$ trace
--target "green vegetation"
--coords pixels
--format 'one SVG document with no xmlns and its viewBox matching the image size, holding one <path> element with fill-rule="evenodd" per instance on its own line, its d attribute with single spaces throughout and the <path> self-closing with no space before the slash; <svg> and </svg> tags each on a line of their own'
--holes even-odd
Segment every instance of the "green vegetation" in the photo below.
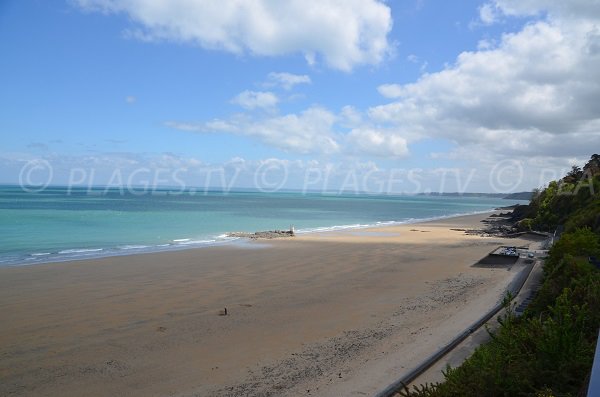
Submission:
<svg viewBox="0 0 600 397">
<path fill-rule="evenodd" d="M 515 315 L 508 298 L 506 302 L 507 312 L 500 321 L 500 326 L 489 342 L 481 346 L 458 368 L 446 368 L 444 382 L 402 390 L 399 394 L 405 397 L 487 396 L 571 396 L 584 395 L 593 360 L 594 351 L 600 325 L 600 271 L 588 261 L 589 256 L 600 257 L 600 156 L 594 155 L 582 170 L 576 167 L 561 181 L 551 183 L 546 189 L 535 192 L 528 210 L 529 217 L 519 222 L 523 228 L 553 230 L 557 225 L 565 224 L 565 232 L 551 249 L 544 265 L 544 282 L 536 298 L 520 318 Z"/>
<path fill-rule="evenodd" d="M 521 221 L 525 225 L 537 230 L 553 231 L 558 225 L 564 225 L 566 231 L 572 231 L 579 227 L 588 226 L 597 233 L 600 232 L 600 155 L 594 154 L 583 169 L 574 165 L 570 172 L 561 180 L 551 182 L 546 189 L 534 191 L 525 219 Z"/>
</svg>

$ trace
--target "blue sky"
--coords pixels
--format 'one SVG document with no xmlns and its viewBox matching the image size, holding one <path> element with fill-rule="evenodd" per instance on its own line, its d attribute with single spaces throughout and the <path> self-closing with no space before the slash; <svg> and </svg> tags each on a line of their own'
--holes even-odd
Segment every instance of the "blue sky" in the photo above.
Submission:
<svg viewBox="0 0 600 397">
<path fill-rule="evenodd" d="M 263 180 L 288 188 L 306 188 L 308 174 L 324 178 L 310 188 L 373 190 L 384 192 L 447 190 L 489 191 L 530 189 L 558 176 L 572 165 L 584 162 L 600 142 L 599 92 L 600 46 L 599 1 L 459 1 L 338 1 L 242 2 L 122 0 L 8 1 L 0 3 L 0 134 L 0 183 L 33 182 L 98 184 L 141 183 L 129 175 L 147 175 L 156 184 L 204 186 L 209 172 L 223 172 L 234 186 L 252 187 Z M 34 164 L 52 167 L 51 175 Z M 420 184 L 408 183 L 410 173 Z"/>
</svg>

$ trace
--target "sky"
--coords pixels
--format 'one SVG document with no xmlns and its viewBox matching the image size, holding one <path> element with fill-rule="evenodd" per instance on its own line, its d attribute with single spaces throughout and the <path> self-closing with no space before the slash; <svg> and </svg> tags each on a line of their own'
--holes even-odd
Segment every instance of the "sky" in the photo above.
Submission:
<svg viewBox="0 0 600 397">
<path fill-rule="evenodd" d="M 125 185 L 197 188 L 254 188 L 265 191 L 285 189 L 387 193 L 412 193 L 436 191 L 503 192 L 531 190 L 563 175 L 573 165 L 581 165 L 600 148 L 600 0 L 486 0 L 482 1 L 378 0 L 230 0 L 2 0 L 0 8 L 0 182 L 43 188 L 48 185 L 115 186 Z"/>
</svg>

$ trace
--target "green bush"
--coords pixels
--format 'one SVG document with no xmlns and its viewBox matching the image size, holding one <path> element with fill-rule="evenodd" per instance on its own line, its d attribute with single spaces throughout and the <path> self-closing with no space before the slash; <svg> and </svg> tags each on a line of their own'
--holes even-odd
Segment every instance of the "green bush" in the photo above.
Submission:
<svg viewBox="0 0 600 397">
<path fill-rule="evenodd" d="M 521 220 L 517 223 L 517 226 L 518 230 L 523 231 L 532 231 L 533 219 L 529 218 L 526 218 Z"/>
</svg>

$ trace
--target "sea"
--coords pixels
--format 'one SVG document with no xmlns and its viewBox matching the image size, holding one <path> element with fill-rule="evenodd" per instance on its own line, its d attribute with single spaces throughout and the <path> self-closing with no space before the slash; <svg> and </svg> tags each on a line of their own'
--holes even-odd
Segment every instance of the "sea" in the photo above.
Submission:
<svg viewBox="0 0 600 397">
<path fill-rule="evenodd" d="M 120 255 L 175 250 L 238 243 L 240 239 L 228 237 L 226 233 L 239 231 L 248 232 L 294 228 L 297 233 L 316 233 L 329 231 L 408 223 L 490 211 L 498 207 L 524 203 L 523 201 L 484 197 L 356 194 L 288 192 L 232 191 L 172 191 L 168 189 L 150 191 L 115 188 L 83 188 L 49 187 L 37 192 L 17 186 L 0 186 L 0 266 L 18 266 Z"/>
</svg>

